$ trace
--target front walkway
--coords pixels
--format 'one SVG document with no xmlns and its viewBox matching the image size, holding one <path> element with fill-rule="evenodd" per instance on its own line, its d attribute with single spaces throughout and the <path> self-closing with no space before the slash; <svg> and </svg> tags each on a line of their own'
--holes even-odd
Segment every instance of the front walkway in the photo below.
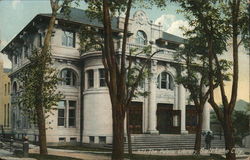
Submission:
<svg viewBox="0 0 250 160">
<path fill-rule="evenodd" d="M 48 154 L 51 155 L 61 156 L 68 157 L 76 158 L 86 160 L 109 160 L 112 159 L 108 156 L 102 155 L 96 155 L 93 153 L 109 153 L 107 152 L 88 151 L 84 151 L 72 150 L 56 149 L 48 148 Z M 29 153 L 39 153 L 39 149 L 40 148 L 36 147 L 32 149 L 30 149 Z"/>
</svg>

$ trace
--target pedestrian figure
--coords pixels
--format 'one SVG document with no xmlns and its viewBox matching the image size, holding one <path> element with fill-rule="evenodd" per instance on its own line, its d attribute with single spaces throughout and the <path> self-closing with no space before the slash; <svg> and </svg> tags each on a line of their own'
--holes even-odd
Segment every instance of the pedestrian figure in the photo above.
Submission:
<svg viewBox="0 0 250 160">
<path fill-rule="evenodd" d="M 211 147 L 211 142 L 213 138 L 213 134 L 212 136 L 211 132 L 208 131 L 206 135 L 205 136 L 206 149 L 210 149 Z"/>
</svg>

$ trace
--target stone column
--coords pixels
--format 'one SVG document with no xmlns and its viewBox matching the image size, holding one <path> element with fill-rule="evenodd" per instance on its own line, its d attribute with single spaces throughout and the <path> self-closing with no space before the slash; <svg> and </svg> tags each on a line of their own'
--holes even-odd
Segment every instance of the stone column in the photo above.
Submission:
<svg viewBox="0 0 250 160">
<path fill-rule="evenodd" d="M 153 60 L 151 64 L 151 71 L 152 75 L 149 80 L 149 95 L 148 112 L 148 133 L 152 134 L 156 134 L 160 133 L 156 130 L 157 121 L 157 117 L 156 113 L 157 109 L 156 96 L 156 88 L 157 72 L 156 74 L 157 68 L 157 61 L 155 60 Z"/>
<path fill-rule="evenodd" d="M 186 113 L 185 98 L 186 100 L 185 95 L 185 90 L 184 86 L 180 84 L 178 88 L 178 104 L 181 111 L 181 134 L 186 134 L 189 132 L 186 129 Z"/>
<path fill-rule="evenodd" d="M 178 110 L 178 85 L 175 85 L 174 92 L 174 104 L 173 108 L 174 110 Z M 178 117 L 176 114 L 173 118 L 173 126 L 177 127 L 178 125 Z"/>
<path fill-rule="evenodd" d="M 204 106 L 203 113 L 203 120 L 202 127 L 202 131 L 210 131 L 210 105 L 207 101 Z"/>
</svg>

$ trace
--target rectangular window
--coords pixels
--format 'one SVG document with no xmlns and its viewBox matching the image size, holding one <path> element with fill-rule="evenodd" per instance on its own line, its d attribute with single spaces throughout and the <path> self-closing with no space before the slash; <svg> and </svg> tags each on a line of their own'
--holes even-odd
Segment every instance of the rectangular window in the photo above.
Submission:
<svg viewBox="0 0 250 160">
<path fill-rule="evenodd" d="M 87 75 L 88 79 L 88 88 L 90 88 L 94 87 L 94 71 L 92 70 L 88 70 L 87 73 L 88 77 Z"/>
<path fill-rule="evenodd" d="M 66 119 L 65 115 L 66 105 L 66 101 L 59 101 L 58 104 L 58 126 L 65 126 L 65 117 Z"/>
<path fill-rule="evenodd" d="M 106 137 L 104 136 L 99 136 L 99 143 L 102 144 L 106 144 Z"/>
<path fill-rule="evenodd" d="M 17 57 L 15 54 L 14 59 L 14 64 L 17 64 L 17 60 L 18 62 Z"/>
<path fill-rule="evenodd" d="M 7 84 L 5 84 L 5 97 L 7 94 Z"/>
<path fill-rule="evenodd" d="M 44 42 L 44 33 L 39 33 L 38 46 L 41 47 L 43 46 Z"/>
<path fill-rule="evenodd" d="M 66 142 L 66 138 L 64 137 L 59 137 L 59 142 Z"/>
<path fill-rule="evenodd" d="M 95 137 L 93 136 L 89 136 L 89 143 L 94 143 Z"/>
<path fill-rule="evenodd" d="M 9 117 L 10 113 L 10 106 L 8 102 L 7 115 L 7 126 L 9 127 L 10 126 L 9 124 L 10 120 L 9 122 L 10 119 L 10 115 Z"/>
<path fill-rule="evenodd" d="M 6 104 L 4 104 L 4 126 L 6 126 L 6 121 L 7 109 Z"/>
<path fill-rule="evenodd" d="M 62 45 L 64 46 L 71 47 L 75 47 L 75 33 L 74 32 L 64 31 L 62 37 Z"/>
<path fill-rule="evenodd" d="M 69 112 L 68 123 L 69 127 L 74 127 L 75 126 L 76 116 L 76 101 L 69 101 Z"/>
<path fill-rule="evenodd" d="M 106 86 L 105 75 L 105 69 L 99 69 L 99 86 L 101 87 L 105 87 Z"/>
<path fill-rule="evenodd" d="M 77 138 L 75 137 L 70 137 L 70 142 L 77 142 Z"/>
<path fill-rule="evenodd" d="M 8 94 L 10 94 L 10 82 L 8 82 Z"/>
<path fill-rule="evenodd" d="M 24 57 L 27 58 L 28 56 L 29 49 L 27 45 L 25 45 L 24 48 Z"/>
</svg>

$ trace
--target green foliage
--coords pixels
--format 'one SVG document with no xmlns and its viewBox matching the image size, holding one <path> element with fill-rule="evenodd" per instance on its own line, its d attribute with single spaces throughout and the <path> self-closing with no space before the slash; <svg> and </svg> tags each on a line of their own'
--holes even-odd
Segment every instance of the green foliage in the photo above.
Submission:
<svg viewBox="0 0 250 160">
<path fill-rule="evenodd" d="M 57 92 L 57 84 L 60 79 L 57 77 L 58 73 L 55 69 L 51 67 L 52 63 L 51 56 L 50 52 L 46 54 L 41 54 L 41 50 L 35 49 L 30 57 L 29 56 L 30 63 L 26 66 L 22 68 L 18 75 L 18 78 L 22 85 L 20 86 L 21 92 L 19 99 L 19 103 L 21 104 L 21 109 L 25 115 L 28 115 L 30 120 L 35 123 L 37 118 L 36 108 L 38 104 L 42 104 L 45 113 L 50 112 L 53 106 L 56 106 L 58 101 L 62 98 L 62 94 L 59 92 Z"/>
<path fill-rule="evenodd" d="M 102 22 L 102 18 L 103 18 L 102 14 L 102 10 L 103 4 L 102 0 L 83 0 L 87 3 L 88 7 L 87 12 L 89 17 L 93 19 L 97 19 Z M 142 0 L 133 0 L 132 7 L 135 8 L 152 8 L 152 6 L 156 6 L 159 8 L 164 9 L 164 7 L 166 7 L 168 1 L 166 0 L 146 0 L 148 1 Z M 111 15 L 112 16 L 122 15 L 126 10 L 128 1 L 126 0 L 108 0 L 109 3 Z"/>
<path fill-rule="evenodd" d="M 130 64 L 131 65 L 127 67 L 127 75 L 126 84 L 128 92 L 128 94 L 133 94 L 131 98 L 135 98 L 139 96 L 148 96 L 149 92 L 147 92 L 144 90 L 145 86 L 144 85 L 145 79 L 151 76 L 150 68 L 150 64 L 151 63 L 147 62 L 147 59 L 150 59 L 151 53 L 152 55 L 151 46 L 146 46 L 141 49 L 136 48 L 132 48 L 129 50 L 130 54 L 130 55 L 128 58 L 128 60 Z M 141 58 L 138 58 L 139 55 L 142 56 L 146 57 L 146 59 Z M 132 89 L 135 88 L 135 89 L 133 92 Z M 142 70 L 143 66 L 145 68 Z"/>
<path fill-rule="evenodd" d="M 82 54 L 87 52 L 96 51 L 102 51 L 103 47 L 103 43 L 102 45 L 103 40 L 101 31 L 97 28 L 96 28 L 89 26 L 81 26 L 79 32 L 78 36 L 80 41 L 80 47 L 78 49 L 81 55 Z"/>
<path fill-rule="evenodd" d="M 183 86 L 189 90 L 191 94 L 190 97 L 192 100 L 201 98 L 205 95 L 204 94 L 200 94 L 200 92 L 204 86 L 208 86 L 208 58 L 206 52 L 206 46 L 205 42 L 201 40 L 203 38 L 196 36 L 198 37 L 189 38 L 186 42 L 185 47 L 179 49 L 179 51 L 175 54 L 174 59 L 178 61 L 181 65 L 182 63 L 181 71 L 185 73 L 183 74 L 178 74 L 176 80 L 177 84 L 183 84 Z"/>
<path fill-rule="evenodd" d="M 249 115 L 247 115 L 247 112 L 241 111 L 234 111 L 233 114 L 233 123 L 235 130 L 234 134 L 235 134 L 236 138 L 237 136 L 239 140 L 238 143 L 241 144 L 241 142 L 244 137 L 245 136 L 249 134 Z"/>
</svg>

